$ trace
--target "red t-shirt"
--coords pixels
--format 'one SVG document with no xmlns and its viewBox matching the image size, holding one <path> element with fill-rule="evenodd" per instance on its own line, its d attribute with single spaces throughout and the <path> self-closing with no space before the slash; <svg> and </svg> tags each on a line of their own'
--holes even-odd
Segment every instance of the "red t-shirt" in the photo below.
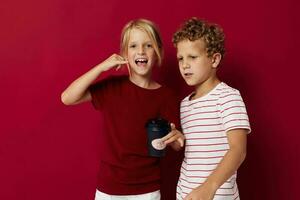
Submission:
<svg viewBox="0 0 300 200">
<path fill-rule="evenodd" d="M 148 119 L 159 117 L 165 118 L 179 127 L 179 103 L 175 95 L 167 88 L 163 86 L 153 90 L 141 88 L 130 81 L 127 76 L 121 76 L 117 77 L 112 77 L 103 81 L 98 82 L 90 87 L 90 91 L 92 96 L 92 102 L 95 108 L 101 112 L 103 122 L 100 133 L 100 147 L 101 157 L 98 181 L 98 189 L 105 193 L 115 195 L 126 195 L 148 193 L 160 189 L 160 173 L 159 158 L 152 157 L 148 156 L 147 143 L 147 135 L 145 125 Z"/>
</svg>

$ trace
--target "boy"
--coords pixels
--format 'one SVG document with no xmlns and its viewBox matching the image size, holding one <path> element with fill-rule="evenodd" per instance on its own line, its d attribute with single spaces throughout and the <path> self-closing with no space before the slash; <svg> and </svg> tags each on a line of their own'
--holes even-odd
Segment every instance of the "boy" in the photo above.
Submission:
<svg viewBox="0 0 300 200">
<path fill-rule="evenodd" d="M 180 72 L 187 84 L 195 87 L 195 91 L 182 100 L 180 108 L 181 120 L 182 129 L 186 139 L 185 157 L 182 164 L 180 176 L 177 187 L 177 199 L 180 200 L 234 200 L 239 199 L 239 195 L 236 180 L 236 172 L 246 156 L 246 136 L 250 131 L 250 126 L 245 106 L 238 90 L 232 88 L 219 80 L 216 73 L 219 64 L 225 52 L 224 43 L 224 35 L 222 29 L 216 25 L 210 24 L 196 18 L 190 18 L 173 36 L 173 43 L 177 50 L 177 56 Z"/>
</svg>

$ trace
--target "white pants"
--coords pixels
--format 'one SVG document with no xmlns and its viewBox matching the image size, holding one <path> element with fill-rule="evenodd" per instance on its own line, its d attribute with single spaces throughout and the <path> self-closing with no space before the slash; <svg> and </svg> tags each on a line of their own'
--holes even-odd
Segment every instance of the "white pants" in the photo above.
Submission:
<svg viewBox="0 0 300 200">
<path fill-rule="evenodd" d="M 136 195 L 110 195 L 102 192 L 98 190 L 96 190 L 95 200 L 160 200 L 160 190 L 148 193 Z"/>
</svg>

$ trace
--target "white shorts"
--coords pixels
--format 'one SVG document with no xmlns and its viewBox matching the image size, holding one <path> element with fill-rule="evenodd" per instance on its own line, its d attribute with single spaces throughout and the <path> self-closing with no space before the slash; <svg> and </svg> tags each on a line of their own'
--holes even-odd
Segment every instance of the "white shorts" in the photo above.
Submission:
<svg viewBox="0 0 300 200">
<path fill-rule="evenodd" d="M 110 195 L 102 192 L 96 189 L 95 200 L 160 200 L 161 195 L 159 190 L 157 191 L 152 192 L 143 194 L 135 195 Z"/>
</svg>

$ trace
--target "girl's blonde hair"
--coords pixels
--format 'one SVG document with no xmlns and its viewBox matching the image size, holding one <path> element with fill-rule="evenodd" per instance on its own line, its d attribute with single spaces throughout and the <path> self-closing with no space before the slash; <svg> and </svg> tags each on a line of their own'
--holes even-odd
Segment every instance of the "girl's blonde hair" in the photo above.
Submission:
<svg viewBox="0 0 300 200">
<path fill-rule="evenodd" d="M 123 56 L 127 55 L 128 51 L 128 46 L 130 34 L 131 30 L 135 28 L 139 29 L 147 33 L 153 43 L 153 47 L 155 52 L 157 56 L 157 61 L 158 65 L 161 65 L 163 56 L 163 46 L 160 33 L 158 27 L 152 22 L 148 20 L 144 19 L 136 19 L 138 20 L 133 20 L 127 23 L 124 27 L 122 31 L 121 37 L 121 41 L 120 45 L 121 55 Z"/>
</svg>

